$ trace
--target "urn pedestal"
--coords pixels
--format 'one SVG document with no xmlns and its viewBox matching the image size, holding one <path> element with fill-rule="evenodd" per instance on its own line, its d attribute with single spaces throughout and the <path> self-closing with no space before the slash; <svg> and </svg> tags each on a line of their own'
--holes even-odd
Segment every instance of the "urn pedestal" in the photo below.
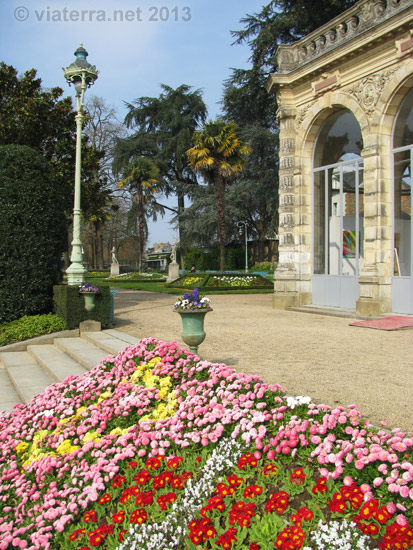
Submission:
<svg viewBox="0 0 413 550">
<path fill-rule="evenodd" d="M 206 336 L 204 329 L 204 323 L 205 315 L 213 308 L 203 308 L 205 309 L 193 310 L 173 310 L 181 315 L 183 331 L 181 335 L 183 340 L 188 346 L 191 352 L 198 354 L 198 347 L 204 340 Z"/>
</svg>

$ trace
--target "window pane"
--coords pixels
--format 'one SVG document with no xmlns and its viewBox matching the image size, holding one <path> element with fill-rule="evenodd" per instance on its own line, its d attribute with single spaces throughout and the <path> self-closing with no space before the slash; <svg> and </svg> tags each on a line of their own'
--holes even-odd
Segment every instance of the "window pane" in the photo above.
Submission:
<svg viewBox="0 0 413 550">
<path fill-rule="evenodd" d="M 314 173 L 314 255 L 313 253 L 314 271 L 315 274 L 325 274 L 325 171 Z"/>
<path fill-rule="evenodd" d="M 318 137 L 315 152 L 314 166 L 317 167 L 331 165 L 349 159 L 349 154 L 359 157 L 363 146 L 360 127 L 356 119 L 353 114 L 345 110 L 341 110 L 334 113 L 327 118 Z"/>
<path fill-rule="evenodd" d="M 406 150 L 395 154 L 394 159 L 394 275 L 411 276 L 411 168 L 411 149 Z"/>
</svg>

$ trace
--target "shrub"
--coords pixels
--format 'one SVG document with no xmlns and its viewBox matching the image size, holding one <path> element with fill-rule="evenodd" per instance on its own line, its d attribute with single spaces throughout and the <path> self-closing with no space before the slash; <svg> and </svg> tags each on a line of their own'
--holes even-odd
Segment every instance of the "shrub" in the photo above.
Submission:
<svg viewBox="0 0 413 550">
<path fill-rule="evenodd" d="M 66 328 L 65 322 L 62 318 L 52 314 L 48 314 L 44 315 L 25 316 L 20 319 L 0 325 L 0 346 L 2 346 L 42 335 L 60 331 Z"/>
<path fill-rule="evenodd" d="M 52 312 L 53 285 L 58 283 L 61 278 L 60 259 L 67 243 L 67 232 L 62 195 L 58 188 L 49 164 L 39 153 L 26 146 L 0 146 L 0 203 L 2 207 L 2 218 L 0 226 L 0 322 L 11 321 L 27 315 Z"/>
</svg>

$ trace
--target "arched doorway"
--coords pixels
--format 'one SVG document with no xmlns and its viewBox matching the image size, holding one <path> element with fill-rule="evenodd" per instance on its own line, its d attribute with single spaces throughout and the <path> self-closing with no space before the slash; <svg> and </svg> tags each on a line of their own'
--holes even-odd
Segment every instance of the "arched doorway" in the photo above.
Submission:
<svg viewBox="0 0 413 550">
<path fill-rule="evenodd" d="M 363 162 L 361 155 L 363 144 L 360 127 L 355 117 L 350 111 L 343 109 L 331 114 L 326 120 L 320 130 L 315 144 L 313 166 L 313 247 L 312 304 L 354 309 L 359 295 L 358 276 L 363 263 L 363 242 L 364 234 L 363 213 L 364 209 Z"/>
<path fill-rule="evenodd" d="M 393 226 L 394 244 L 392 290 L 392 308 L 394 312 L 403 313 L 413 313 L 413 256 L 412 252 L 413 234 L 413 227 L 411 221 L 412 200 L 411 187 L 411 179 L 413 160 L 413 89 L 407 95 L 401 105 L 395 123 L 393 135 L 393 165 L 394 169 Z"/>
</svg>

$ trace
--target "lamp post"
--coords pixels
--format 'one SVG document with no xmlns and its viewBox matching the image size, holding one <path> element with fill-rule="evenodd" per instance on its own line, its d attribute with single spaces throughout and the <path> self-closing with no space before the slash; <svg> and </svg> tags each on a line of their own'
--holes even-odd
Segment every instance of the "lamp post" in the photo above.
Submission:
<svg viewBox="0 0 413 550">
<path fill-rule="evenodd" d="M 88 52 L 84 49 L 82 43 L 74 53 L 76 60 L 67 67 L 63 69 L 65 77 L 69 85 L 73 84 L 76 91 L 76 124 L 77 128 L 76 141 L 75 180 L 73 220 L 73 234 L 71 258 L 71 264 L 67 270 L 68 285 L 73 286 L 80 285 L 84 280 L 86 270 L 82 263 L 83 259 L 82 246 L 80 235 L 81 221 L 81 152 L 82 127 L 85 117 L 83 109 L 84 105 L 84 96 L 85 90 L 93 84 L 98 76 L 98 72 L 94 66 L 87 62 Z"/>
<path fill-rule="evenodd" d="M 239 229 L 239 232 L 241 235 L 242 231 L 242 226 L 244 226 L 245 242 L 245 272 L 248 273 L 248 257 L 247 238 L 247 225 L 245 221 L 238 221 L 236 224 Z"/>
</svg>

